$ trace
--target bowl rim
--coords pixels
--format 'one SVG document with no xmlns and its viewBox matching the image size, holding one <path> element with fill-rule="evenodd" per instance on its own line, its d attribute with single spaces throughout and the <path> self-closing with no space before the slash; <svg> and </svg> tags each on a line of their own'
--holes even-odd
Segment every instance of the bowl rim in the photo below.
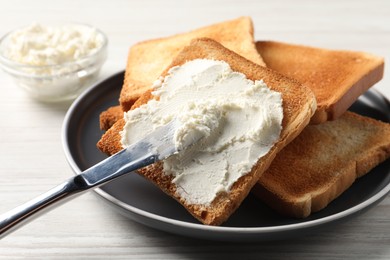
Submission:
<svg viewBox="0 0 390 260">
<path fill-rule="evenodd" d="M 71 74 L 77 71 L 79 69 L 68 71 L 70 72 L 55 74 L 49 74 L 35 75 L 19 71 L 25 69 L 53 69 L 60 68 L 77 64 L 84 62 L 99 56 L 106 51 L 109 42 L 108 38 L 104 32 L 98 28 L 94 26 L 85 23 L 71 22 L 65 22 L 55 26 L 63 25 L 82 26 L 95 29 L 97 33 L 101 35 L 103 39 L 103 44 L 94 52 L 88 55 L 80 57 L 77 60 L 64 62 L 56 64 L 46 65 L 41 66 L 28 64 L 17 62 L 5 56 L 3 50 L 4 46 L 3 45 L 6 39 L 15 32 L 22 29 L 26 28 L 30 25 L 23 26 L 10 31 L 0 38 L 0 66 L 8 72 L 12 71 L 12 73 L 21 76 L 26 76 L 36 78 L 49 78 Z M 42 23 L 42 25 L 47 26 L 51 26 L 50 24 L 46 24 Z"/>
</svg>

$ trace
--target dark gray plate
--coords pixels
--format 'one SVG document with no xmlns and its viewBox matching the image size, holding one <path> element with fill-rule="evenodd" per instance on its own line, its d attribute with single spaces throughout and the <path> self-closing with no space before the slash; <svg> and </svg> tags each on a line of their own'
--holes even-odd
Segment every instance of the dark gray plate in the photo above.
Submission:
<svg viewBox="0 0 390 260">
<path fill-rule="evenodd" d="M 218 227 L 201 225 L 189 215 L 184 208 L 157 188 L 136 174 L 129 174 L 94 191 L 123 214 L 134 220 L 157 229 L 188 236 L 207 239 L 231 241 L 253 241 L 279 239 L 284 239 L 320 229 L 360 213 L 374 205 L 384 198 L 390 189 L 390 160 L 387 160 L 364 177 L 359 179 L 344 193 L 323 210 L 303 220 L 283 217 L 273 211 L 250 195 L 224 225 Z M 95 147 L 103 132 L 99 130 L 99 114 L 111 106 L 118 104 L 118 99 L 123 80 L 123 71 L 96 85 L 77 99 L 67 113 L 63 128 L 63 145 L 67 159 L 76 174 L 90 167 L 106 157 Z M 351 107 L 352 111 L 388 122 L 390 121 L 390 105 L 386 98 L 373 89 L 366 93 Z"/>
</svg>

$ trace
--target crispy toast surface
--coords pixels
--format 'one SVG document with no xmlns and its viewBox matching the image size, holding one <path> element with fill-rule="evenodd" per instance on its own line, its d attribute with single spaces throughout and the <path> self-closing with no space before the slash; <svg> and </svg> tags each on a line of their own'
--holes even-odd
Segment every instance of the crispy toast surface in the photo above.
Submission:
<svg viewBox="0 0 390 260">
<path fill-rule="evenodd" d="M 279 139 L 267 155 L 261 158 L 248 174 L 244 175 L 234 184 L 229 193 L 220 193 L 210 206 L 189 204 L 176 194 L 176 188 L 172 181 L 172 177 L 163 173 L 161 163 L 157 163 L 153 165 L 140 170 L 139 173 L 153 182 L 164 191 L 182 204 L 192 215 L 205 224 L 216 225 L 223 223 L 234 211 L 238 207 L 262 174 L 267 168 L 277 153 L 288 143 L 297 136 L 308 123 L 316 108 L 316 101 L 314 95 L 310 89 L 293 80 L 252 62 L 225 48 L 220 44 L 210 39 L 205 38 L 193 40 L 189 46 L 185 47 L 161 75 L 165 76 L 169 68 L 183 64 L 187 61 L 197 59 L 209 59 L 222 60 L 228 63 L 234 71 L 240 72 L 246 75 L 248 79 L 255 80 L 263 79 L 270 89 L 281 92 L 283 100 L 283 112 L 284 116 L 282 124 L 283 128 Z M 120 119 L 105 133 L 97 144 L 99 149 L 110 155 L 117 152 L 122 149 L 120 141 L 120 132 L 124 125 L 124 120 Z M 134 107 L 141 105 L 147 102 L 153 97 L 148 90 L 144 95 L 140 97 L 134 105 Z"/>
<path fill-rule="evenodd" d="M 383 59 L 379 57 L 362 52 L 340 51 L 330 50 L 270 41 L 260 41 L 256 43 L 258 51 L 261 55 L 269 68 L 273 69 L 289 77 L 294 78 L 312 89 L 316 96 L 317 100 L 317 110 L 315 114 L 311 119 L 311 123 L 316 124 L 329 120 L 334 120 L 347 110 L 348 107 L 364 92 L 382 78 L 384 66 Z M 102 113 L 101 122 L 102 129 L 107 130 L 117 120 L 122 117 L 123 113 L 118 109 Z"/>
<path fill-rule="evenodd" d="M 310 87 L 315 94 L 317 99 L 317 110 L 311 121 L 314 124 L 336 119 L 343 114 L 358 97 L 383 77 L 384 66 L 384 62 L 383 58 L 363 52 L 345 51 L 330 50 L 290 44 L 272 41 L 260 41 L 256 43 L 257 49 L 267 66 L 289 77 L 296 79 L 306 86 Z"/>
<path fill-rule="evenodd" d="M 311 213 L 322 209 L 352 185 L 356 178 L 361 177 L 390 156 L 390 124 L 385 123 L 347 111 L 343 116 L 336 120 L 317 125 L 308 125 L 303 132 L 280 152 L 276 157 L 269 168 L 261 177 L 252 191 L 272 208 L 285 215 L 300 218 L 308 217 Z"/>
<path fill-rule="evenodd" d="M 123 117 L 123 113 L 124 113 L 122 108 L 119 104 L 118 106 L 115 106 L 111 107 L 104 111 L 100 113 L 99 119 L 100 129 L 103 130 L 107 130 L 117 121 L 121 118 Z"/>
<path fill-rule="evenodd" d="M 150 88 L 153 83 L 169 65 L 173 59 L 181 50 L 185 46 L 189 44 L 192 39 L 204 37 L 213 39 L 220 43 L 227 48 L 256 63 L 261 65 L 265 65 L 256 49 L 253 34 L 253 26 L 251 18 L 247 17 L 241 17 L 237 19 L 223 22 L 205 27 L 186 33 L 176 35 L 169 37 L 141 42 L 131 47 L 128 56 L 123 87 L 120 96 L 120 103 L 124 111 L 128 111 L 132 105 L 144 92 Z"/>
</svg>

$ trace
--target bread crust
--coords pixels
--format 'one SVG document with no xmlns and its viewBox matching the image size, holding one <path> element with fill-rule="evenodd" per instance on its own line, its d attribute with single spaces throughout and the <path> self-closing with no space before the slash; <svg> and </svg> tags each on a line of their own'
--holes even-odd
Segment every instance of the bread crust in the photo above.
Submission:
<svg viewBox="0 0 390 260">
<path fill-rule="evenodd" d="M 331 50 L 271 41 L 258 41 L 256 44 L 257 49 L 268 67 L 277 71 L 289 77 L 294 78 L 310 88 L 315 93 L 317 100 L 317 110 L 311 121 L 312 124 L 318 124 L 330 120 L 334 120 L 341 116 L 353 103 L 358 97 L 382 78 L 384 70 L 384 58 L 362 52 Z"/>
<path fill-rule="evenodd" d="M 128 111 L 136 100 L 146 91 L 151 87 L 153 82 L 172 61 L 175 56 L 180 52 L 182 48 L 190 43 L 190 41 L 196 38 L 205 37 L 211 38 L 246 58 L 260 65 L 264 65 L 263 61 L 256 49 L 253 33 L 253 24 L 250 17 L 240 17 L 236 19 L 215 24 L 184 33 L 164 38 L 145 41 L 139 43 L 131 47 L 129 51 L 123 86 L 120 95 L 120 103 L 124 111 Z"/>
<path fill-rule="evenodd" d="M 121 107 L 122 106 L 117 105 L 119 106 L 114 106 L 109 108 L 105 111 L 102 112 L 99 117 L 99 121 L 100 129 L 105 131 L 109 129 L 113 124 L 123 117 L 124 112 L 123 111 Z"/>
<path fill-rule="evenodd" d="M 285 75 L 296 79 L 310 88 L 315 94 L 318 102 L 317 107 L 317 111 L 311 120 L 311 124 L 317 124 L 330 120 L 334 120 L 341 116 L 359 96 L 383 77 L 384 65 L 383 58 L 361 52 L 341 51 L 303 46 L 271 41 L 258 41 L 256 45 L 258 52 L 263 56 L 265 61 L 269 67 Z M 101 125 L 105 126 L 106 131 L 115 121 L 121 117 L 120 112 L 113 110 L 114 113 L 106 113 L 101 118 Z"/>
<path fill-rule="evenodd" d="M 385 123 L 349 112 L 334 121 L 330 121 L 320 125 L 308 125 L 302 133 L 278 154 L 267 171 L 261 177 L 253 190 L 254 194 L 271 207 L 283 214 L 292 217 L 303 218 L 324 208 L 353 184 L 356 179 L 364 175 L 384 160 L 390 157 L 390 124 Z"/>
<path fill-rule="evenodd" d="M 278 142 L 273 146 L 268 154 L 261 158 L 248 174 L 242 177 L 234 184 L 229 193 L 220 193 L 210 206 L 189 204 L 176 194 L 176 188 L 172 181 L 172 177 L 163 173 L 161 163 L 154 164 L 139 171 L 140 174 L 153 182 L 169 195 L 173 197 L 177 200 L 196 218 L 204 224 L 214 225 L 218 225 L 224 222 L 238 207 L 262 174 L 266 170 L 277 153 L 289 142 L 299 134 L 308 123 L 315 110 L 316 106 L 314 94 L 308 89 L 295 80 L 291 79 L 254 63 L 225 48 L 220 44 L 210 39 L 204 38 L 193 40 L 190 45 L 184 48 L 174 60 L 170 66 L 163 72 L 162 76 L 166 75 L 169 68 L 176 66 L 181 65 L 190 60 L 202 58 L 203 59 L 213 59 L 226 61 L 231 66 L 232 70 L 243 73 L 251 80 L 258 80 L 263 79 L 271 89 L 281 92 L 283 100 L 283 109 L 284 117 L 282 123 L 283 128 Z M 110 128 L 102 137 L 98 144 L 99 149 L 108 154 L 112 154 L 122 149 L 118 136 L 124 125 L 124 121 L 122 118 Z M 139 99 L 135 105 L 139 105 L 147 102 L 151 97 L 150 92 L 148 92 Z"/>
</svg>

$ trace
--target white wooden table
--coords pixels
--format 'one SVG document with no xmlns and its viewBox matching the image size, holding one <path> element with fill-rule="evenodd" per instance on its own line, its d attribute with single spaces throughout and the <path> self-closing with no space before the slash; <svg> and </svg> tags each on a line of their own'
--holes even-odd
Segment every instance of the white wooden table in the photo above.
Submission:
<svg viewBox="0 0 390 260">
<path fill-rule="evenodd" d="M 243 15 L 251 15 L 254 21 L 256 38 L 277 40 L 330 48 L 361 50 L 384 56 L 388 62 L 390 55 L 390 1 L 325 1 L 321 4 L 315 1 L 244 1 L 195 1 L 191 3 L 184 1 L 61 1 L 38 0 L 32 1 L 0 0 L 0 35 L 12 29 L 32 22 L 75 21 L 92 24 L 103 30 L 109 37 L 109 56 L 101 75 L 101 79 L 125 68 L 128 47 L 137 41 L 164 36 L 193 29 L 203 25 L 234 18 Z M 190 239 L 154 230 L 127 219 L 111 209 L 93 194 L 89 193 L 45 215 L 0 241 L 0 259 L 82 258 L 177 259 L 219 258 L 228 259 L 246 258 L 268 259 L 390 259 L 390 201 L 389 197 L 367 213 L 337 227 L 297 239 L 284 241 L 247 244 L 231 244 Z M 61 142 L 61 126 L 67 109 L 67 105 L 49 105 L 35 102 L 27 97 L 4 73 L 0 71 L 0 212 L 4 212 L 37 195 L 73 175 L 63 153 Z M 374 87 L 390 98 L 390 72 L 387 66 L 384 79 Z"/>
</svg>

